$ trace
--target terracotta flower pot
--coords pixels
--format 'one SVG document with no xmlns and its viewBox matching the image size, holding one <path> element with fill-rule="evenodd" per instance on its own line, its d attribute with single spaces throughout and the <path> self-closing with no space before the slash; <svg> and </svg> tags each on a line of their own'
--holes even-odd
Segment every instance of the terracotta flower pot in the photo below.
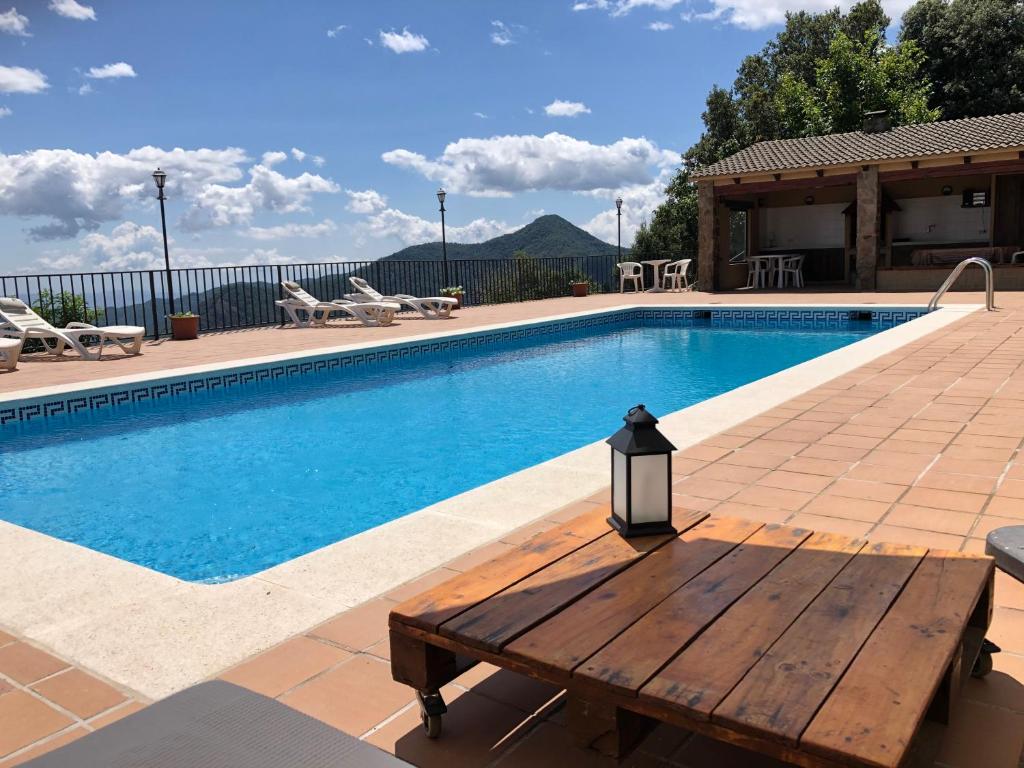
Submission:
<svg viewBox="0 0 1024 768">
<path fill-rule="evenodd" d="M 192 316 L 178 317 L 170 317 L 172 335 L 172 339 L 177 340 L 192 340 L 198 338 L 200 317 L 197 314 Z"/>
<path fill-rule="evenodd" d="M 458 293 L 452 294 L 448 297 L 455 299 L 457 303 L 454 309 L 461 309 L 463 305 L 464 297 L 464 293 Z"/>
<path fill-rule="evenodd" d="M 575 297 L 584 297 L 589 295 L 589 283 L 571 283 L 572 295 Z"/>
</svg>

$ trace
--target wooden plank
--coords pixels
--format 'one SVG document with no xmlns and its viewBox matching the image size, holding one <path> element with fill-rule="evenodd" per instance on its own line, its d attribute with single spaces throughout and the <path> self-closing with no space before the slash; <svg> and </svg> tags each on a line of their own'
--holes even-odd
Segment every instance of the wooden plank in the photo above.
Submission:
<svg viewBox="0 0 1024 768">
<path fill-rule="evenodd" d="M 671 707 L 697 718 L 707 720 L 715 708 L 775 642 L 864 545 L 865 541 L 828 533 L 817 533 L 806 541 L 734 605 L 640 691 L 640 697 Z"/>
<path fill-rule="evenodd" d="M 713 720 L 728 727 L 755 733 L 794 745 L 856 654 L 883 616 L 926 553 L 926 549 L 901 545 L 874 544 L 862 549 L 751 669 L 712 714 Z"/>
<path fill-rule="evenodd" d="M 604 702 L 586 700 L 570 692 L 566 697 L 566 726 L 576 745 L 583 749 L 591 748 L 604 755 L 616 758 L 625 757 L 657 724 L 656 720 Z"/>
<path fill-rule="evenodd" d="M 439 632 L 442 636 L 456 638 L 469 645 L 497 652 L 506 644 L 617 573 L 672 539 L 672 535 L 648 536 L 628 540 L 614 534 L 598 539 L 482 602 L 441 625 Z M 686 530 L 707 517 L 701 513 L 676 521 L 677 526 Z"/>
<path fill-rule="evenodd" d="M 729 518 L 710 518 L 672 541 L 505 647 L 504 654 L 540 665 L 568 676 L 575 667 L 632 624 L 678 588 L 722 557 L 762 527 L 762 523 Z"/>
<path fill-rule="evenodd" d="M 422 641 L 391 630 L 390 634 L 390 648 L 392 676 L 395 681 L 408 685 L 417 690 L 438 689 L 457 677 L 459 673 L 457 666 L 455 652 L 430 645 Z"/>
<path fill-rule="evenodd" d="M 803 734 L 801 744 L 804 749 L 827 757 L 836 756 L 874 766 L 898 766 L 901 761 L 960 645 L 967 622 L 993 575 L 993 561 L 989 558 L 934 551 L 925 558 L 894 605 L 876 629 L 849 670 Z"/>
<path fill-rule="evenodd" d="M 809 530 L 768 524 L 723 558 L 679 589 L 576 669 L 572 677 L 578 684 L 597 691 L 607 687 L 620 694 L 635 696 L 638 689 L 681 651 L 710 623 L 785 558 L 811 534 Z"/>
<path fill-rule="evenodd" d="M 608 688 L 601 692 L 600 701 L 718 740 L 734 744 L 750 751 L 770 756 L 801 768 L 849 768 L 835 761 L 795 749 L 775 741 L 771 741 L 726 729 L 712 722 L 699 721 L 679 714 L 660 705 L 655 706 L 634 696 L 620 696 Z M 454 652 L 458 661 L 462 657 L 484 662 L 554 685 L 563 685 L 564 681 L 546 672 L 536 665 L 521 663 L 502 654 L 470 647 L 458 641 L 429 633 L 413 627 L 403 627 L 402 634 Z M 575 680 L 569 679 L 568 691 L 586 698 L 588 693 L 575 690 Z"/>
<path fill-rule="evenodd" d="M 437 631 L 439 625 L 552 563 L 611 532 L 606 520 L 611 509 L 604 506 L 575 518 L 563 525 L 538 534 L 514 549 L 495 559 L 457 576 L 398 605 L 390 613 L 390 624 L 398 630 L 404 624 L 433 632 Z"/>
</svg>

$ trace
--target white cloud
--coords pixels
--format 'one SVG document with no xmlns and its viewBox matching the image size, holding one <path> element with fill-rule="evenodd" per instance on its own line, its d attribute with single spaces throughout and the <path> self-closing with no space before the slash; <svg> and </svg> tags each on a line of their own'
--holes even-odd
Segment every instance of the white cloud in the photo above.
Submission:
<svg viewBox="0 0 1024 768">
<path fill-rule="evenodd" d="M 326 161 L 324 157 L 318 155 L 314 155 L 311 159 L 314 164 L 318 167 L 322 167 Z"/>
<path fill-rule="evenodd" d="M 387 207 L 387 198 L 373 189 L 360 191 L 350 190 L 344 190 L 350 199 L 345 208 L 352 212 L 362 214 L 369 214 L 378 212 Z"/>
<path fill-rule="evenodd" d="M 702 10 L 691 6 L 680 15 L 684 21 L 719 21 L 746 29 L 759 29 L 784 23 L 786 13 L 803 11 L 819 13 L 827 11 L 837 5 L 847 10 L 852 4 L 852 0 L 843 0 L 839 2 L 832 0 L 706 0 Z M 883 0 L 882 4 L 887 14 L 897 19 L 913 4 L 913 0 Z M 645 3 L 640 0 L 632 0 L 631 8 Z M 669 0 L 654 0 L 660 2 L 669 2 Z"/>
<path fill-rule="evenodd" d="M 92 79 L 133 78 L 137 76 L 135 71 L 131 65 L 123 61 L 121 62 L 113 63 L 99 67 L 92 67 L 86 72 L 85 76 Z"/>
<path fill-rule="evenodd" d="M 348 25 L 342 24 L 327 30 L 326 34 L 328 38 L 335 38 L 342 31 L 348 28 Z"/>
<path fill-rule="evenodd" d="M 84 96 L 89 94 L 93 92 L 93 86 L 89 83 L 85 83 L 79 87 L 77 92 L 79 96 Z"/>
<path fill-rule="evenodd" d="M 293 146 L 290 151 L 294 159 L 301 162 L 306 158 L 306 153 L 300 149 Z"/>
<path fill-rule="evenodd" d="M 251 162 L 242 149 L 163 149 L 146 145 L 123 154 L 108 152 L 89 154 L 66 149 L 48 149 L 0 155 L 0 214 L 35 219 L 27 232 L 30 239 L 41 240 L 75 237 L 84 232 L 97 232 L 104 223 L 121 221 L 130 208 L 151 205 L 156 192 L 150 175 L 157 166 L 168 172 L 167 195 L 178 212 L 184 209 L 181 225 L 190 230 L 232 225 L 250 226 L 253 215 L 259 211 L 287 213 L 302 210 L 313 194 L 339 192 L 334 182 L 306 173 L 291 179 L 259 163 L 248 170 L 249 181 L 242 186 L 226 186 L 245 178 L 244 164 Z"/>
<path fill-rule="evenodd" d="M 648 24 L 647 29 L 654 31 L 667 31 L 673 29 L 674 25 L 670 23 L 661 21 L 656 21 Z"/>
<path fill-rule="evenodd" d="M 74 0 L 51 0 L 49 7 L 51 10 L 64 17 L 79 20 L 96 20 L 96 15 L 94 9 L 90 6 L 83 5 Z"/>
<path fill-rule="evenodd" d="M 387 32 L 379 30 L 380 44 L 398 54 L 424 51 L 430 46 L 427 38 L 421 35 L 410 32 L 408 28 L 403 28 L 402 32 L 397 32 L 393 30 Z"/>
<path fill-rule="evenodd" d="M 501 46 L 508 46 L 515 42 L 512 31 L 509 26 L 499 20 L 495 20 L 491 22 L 493 29 L 491 33 L 490 38 L 493 44 Z"/>
<path fill-rule="evenodd" d="M 373 40 L 369 38 L 365 37 L 364 36 L 364 41 L 368 46 L 372 47 L 375 45 Z"/>
<path fill-rule="evenodd" d="M 30 37 L 31 33 L 28 32 L 29 20 L 27 17 L 18 13 L 16 7 L 13 7 L 5 13 L 0 13 L 0 32 L 17 36 Z"/>
<path fill-rule="evenodd" d="M 682 0 L 617 0 L 612 11 L 612 16 L 619 16 L 624 15 L 637 8 L 651 8 L 662 11 L 669 10 L 684 1 Z"/>
<path fill-rule="evenodd" d="M 251 227 L 243 233 L 248 237 L 259 240 L 270 240 L 290 238 L 314 238 L 327 236 L 337 230 L 336 224 L 330 219 L 325 219 L 317 224 L 306 224 L 290 223 L 269 227 Z"/>
<path fill-rule="evenodd" d="M 14 113 L 9 107 L 4 106 L 0 106 L 0 118 L 8 117 Z"/>
<path fill-rule="evenodd" d="M 268 168 L 272 167 L 273 165 L 286 161 L 288 156 L 285 152 L 279 151 L 267 151 L 269 152 L 264 152 L 261 158 L 261 163 Z"/>
<path fill-rule="evenodd" d="M 572 11 L 583 11 L 596 9 L 601 10 L 607 9 L 609 6 L 609 0 L 581 0 L 580 2 L 576 2 L 572 7 Z"/>
<path fill-rule="evenodd" d="M 397 149 L 383 154 L 382 159 L 389 164 L 413 170 L 453 191 L 476 196 L 509 196 L 513 193 L 531 190 L 548 189 L 568 191 L 582 191 L 648 183 L 652 176 L 651 167 L 659 168 L 678 164 L 680 155 L 660 148 L 646 138 L 623 138 L 611 144 L 599 145 L 554 132 L 544 136 L 528 135 L 497 136 L 486 139 L 462 138 L 446 146 L 441 156 L 433 160 L 405 149 Z"/>
<path fill-rule="evenodd" d="M 572 102 L 557 99 L 544 107 L 545 112 L 548 116 L 563 117 L 574 117 L 583 114 L 588 114 L 592 112 L 583 102 Z"/>
<path fill-rule="evenodd" d="M 86 271 L 163 269 L 164 263 L 161 233 L 156 227 L 126 221 L 114 227 L 109 235 L 98 232 L 86 235 L 76 244 L 76 251 L 64 252 L 55 249 L 44 254 L 33 267 L 33 271 Z M 171 263 L 173 268 L 209 267 L 219 265 L 251 266 L 308 262 L 307 256 L 283 256 L 275 248 L 197 247 L 179 246 L 173 237 L 169 237 Z M 339 256 L 317 256 L 317 262 L 340 262 L 346 260 Z"/>
<path fill-rule="evenodd" d="M 245 186 L 231 187 L 220 184 L 206 184 L 192 196 L 191 205 L 182 217 L 180 223 L 183 228 L 190 231 L 250 224 L 253 216 L 257 211 L 288 213 L 308 210 L 306 204 L 313 195 L 337 193 L 341 190 L 334 182 L 317 175 L 307 173 L 288 178 L 261 163 L 249 169 L 250 180 Z"/>
<path fill-rule="evenodd" d="M 405 245 L 441 241 L 441 226 L 440 221 L 427 220 L 394 208 L 387 208 L 371 215 L 356 225 L 357 233 L 375 238 L 394 237 Z M 515 229 L 504 222 L 482 218 L 478 218 L 463 226 L 446 225 L 447 242 L 472 243 L 481 242 L 511 231 Z"/>
<path fill-rule="evenodd" d="M 46 76 L 38 70 L 19 67 L 0 66 L 0 93 L 26 93 L 31 94 L 41 92 L 49 87 Z"/>
<path fill-rule="evenodd" d="M 478 111 L 473 113 L 473 116 L 478 118 L 481 119 L 489 119 L 489 116 L 486 114 Z"/>
<path fill-rule="evenodd" d="M 46 255 L 39 260 L 43 269 L 64 271 L 93 270 L 126 270 L 163 268 L 162 237 L 161 232 L 152 226 L 126 221 L 114 227 L 108 235 L 97 232 L 88 234 L 79 241 L 77 252 Z"/>
<path fill-rule="evenodd" d="M 664 190 L 674 175 L 674 168 L 666 165 L 660 171 L 657 177 L 645 184 L 632 184 L 616 188 L 596 189 L 583 193 L 588 196 L 604 200 L 608 206 L 581 227 L 600 239 L 613 244 L 617 242 L 617 233 L 618 219 L 614 201 L 617 196 L 621 196 L 623 200 L 622 215 L 622 242 L 624 247 L 629 247 L 637 229 L 643 220 L 650 221 L 652 212 L 665 200 Z"/>
</svg>

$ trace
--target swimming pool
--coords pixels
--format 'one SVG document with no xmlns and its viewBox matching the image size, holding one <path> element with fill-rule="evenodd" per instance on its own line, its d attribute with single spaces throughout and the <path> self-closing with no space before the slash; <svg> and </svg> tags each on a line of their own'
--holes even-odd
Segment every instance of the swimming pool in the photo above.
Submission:
<svg viewBox="0 0 1024 768">
<path fill-rule="evenodd" d="M 385 353 L 364 350 L 347 355 L 349 363 L 297 366 L 297 376 L 252 375 L 245 388 L 177 383 L 178 397 L 123 399 L 119 407 L 88 407 L 72 413 L 40 405 L 47 418 L 10 419 L 0 433 L 0 518 L 187 580 L 219 582 L 251 574 L 604 437 L 617 429 L 627 408 L 642 401 L 658 416 L 683 408 L 866 337 L 920 312 L 893 314 L 888 321 L 845 309 L 828 311 L 748 310 L 733 317 L 724 312 L 639 310 L 602 314 L 603 323 L 533 324 L 533 331 L 459 335 L 459 343 L 390 344 Z"/>
</svg>

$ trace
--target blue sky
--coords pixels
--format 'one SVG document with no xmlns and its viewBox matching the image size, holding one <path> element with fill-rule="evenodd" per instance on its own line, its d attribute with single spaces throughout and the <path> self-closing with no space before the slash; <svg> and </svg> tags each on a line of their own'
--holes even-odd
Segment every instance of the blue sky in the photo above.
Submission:
<svg viewBox="0 0 1024 768">
<path fill-rule="evenodd" d="M 376 258 L 411 243 L 438 239 L 436 188 L 447 187 L 449 238 L 471 243 L 516 228 L 543 212 L 559 214 L 607 240 L 614 240 L 613 199 L 623 194 L 625 239 L 655 204 L 682 151 L 698 137 L 704 96 L 713 83 L 730 84 L 740 57 L 761 47 L 776 31 L 785 9 L 829 7 L 820 0 L 504 0 L 382 0 L 378 2 L 280 2 L 0 0 L 0 271 L 143 268 L 159 259 L 159 216 L 149 175 L 158 164 L 167 171 L 172 258 L 177 265 Z"/>
</svg>

